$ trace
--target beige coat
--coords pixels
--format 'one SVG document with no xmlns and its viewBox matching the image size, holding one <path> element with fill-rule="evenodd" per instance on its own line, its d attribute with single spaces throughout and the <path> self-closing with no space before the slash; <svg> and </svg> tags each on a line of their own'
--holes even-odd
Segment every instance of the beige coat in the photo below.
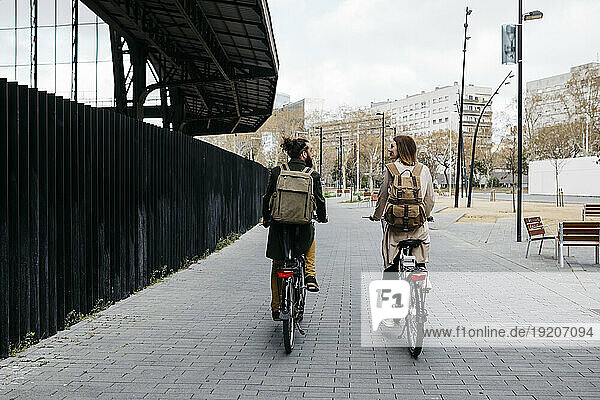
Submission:
<svg viewBox="0 0 600 400">
<path fill-rule="evenodd" d="M 428 225 L 428 221 L 421 227 L 409 232 L 403 232 L 395 230 L 389 228 L 389 224 L 383 221 L 383 235 L 382 252 L 385 265 L 385 269 L 391 267 L 394 259 L 400 250 L 396 247 L 400 241 L 408 239 L 418 239 L 424 241 L 420 247 L 413 249 L 412 253 L 416 258 L 416 262 L 421 263 L 425 263 L 429 261 L 429 254 L 430 238 Z M 423 198 L 426 217 L 430 217 L 434 204 L 434 192 L 431 174 L 427 166 L 423 165 L 420 177 L 421 192 L 425 198 Z M 392 174 L 386 169 L 386 173 L 380 189 L 374 215 L 375 220 L 380 220 L 384 211 L 391 190 L 393 185 L 393 179 Z M 397 161 L 395 163 L 400 173 L 408 169 L 412 171 L 415 166 L 407 166 Z"/>
</svg>

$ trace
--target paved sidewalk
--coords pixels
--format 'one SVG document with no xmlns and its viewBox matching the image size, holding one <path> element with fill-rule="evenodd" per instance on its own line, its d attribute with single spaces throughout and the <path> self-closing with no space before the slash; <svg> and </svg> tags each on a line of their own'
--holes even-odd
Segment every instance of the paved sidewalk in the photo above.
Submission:
<svg viewBox="0 0 600 400">
<path fill-rule="evenodd" d="M 370 208 L 329 202 L 330 223 L 317 226 L 317 272 L 322 291 L 317 295 L 309 293 L 304 326 L 308 326 L 306 337 L 298 337 L 295 352 L 286 356 L 282 343 L 281 324 L 270 320 L 269 262 L 264 256 L 267 231 L 259 226 L 244 235 L 237 242 L 186 270 L 111 307 L 92 319 L 86 320 L 12 358 L 0 362 L 0 398 L 149 399 L 345 398 L 368 399 L 459 399 L 468 398 L 495 399 L 514 397 L 521 399 L 566 398 L 600 398 L 600 348 L 580 346 L 496 347 L 426 347 L 418 360 L 413 360 L 404 348 L 361 347 L 360 325 L 361 273 L 381 271 L 381 225 L 359 218 L 370 213 Z M 509 225 L 455 223 L 441 219 L 437 230 L 432 230 L 431 271 L 481 271 L 539 275 L 544 282 L 523 279 L 528 300 L 544 298 L 553 313 L 594 315 L 589 308 L 600 308 L 598 289 L 600 267 L 591 265 L 594 259 L 583 255 L 571 259 L 574 270 L 558 271 L 550 249 L 524 260 L 524 247 L 509 240 Z M 554 273 L 562 275 L 563 280 L 554 279 Z M 503 288 L 502 281 L 492 286 Z M 519 279 L 509 285 L 519 285 Z"/>
</svg>

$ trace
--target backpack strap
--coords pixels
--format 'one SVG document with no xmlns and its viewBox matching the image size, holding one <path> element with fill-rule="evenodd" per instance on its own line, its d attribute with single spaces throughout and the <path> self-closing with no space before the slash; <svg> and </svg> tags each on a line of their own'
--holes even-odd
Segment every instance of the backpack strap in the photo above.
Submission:
<svg viewBox="0 0 600 400">
<path fill-rule="evenodd" d="M 400 175 L 400 173 L 395 163 L 389 163 L 385 165 L 387 166 L 386 167 L 390 173 L 394 176 L 396 176 Z"/>
<path fill-rule="evenodd" d="M 419 186 L 418 186 L 416 178 L 420 175 L 422 170 L 423 164 L 417 162 L 411 173 L 411 177 L 413 182 L 413 192 L 415 200 L 416 201 L 420 200 L 419 199 L 418 195 L 419 193 Z"/>
<path fill-rule="evenodd" d="M 416 162 L 414 169 L 413 167 L 412 175 L 415 176 L 420 176 L 421 172 L 423 168 L 423 164 Z"/>
</svg>

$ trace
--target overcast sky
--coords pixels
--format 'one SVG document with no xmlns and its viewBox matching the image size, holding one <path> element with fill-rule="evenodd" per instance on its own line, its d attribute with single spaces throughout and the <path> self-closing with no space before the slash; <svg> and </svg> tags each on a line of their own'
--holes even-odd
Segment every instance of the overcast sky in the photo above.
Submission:
<svg viewBox="0 0 600 400">
<path fill-rule="evenodd" d="M 467 4 L 474 10 L 470 17 L 466 75 L 468 83 L 495 87 L 512 66 L 500 65 L 501 24 L 516 22 L 517 0 L 334 0 L 268 0 L 280 63 L 278 91 L 289 94 L 293 100 L 309 97 L 325 98 L 327 108 L 334 109 L 341 105 L 364 108 L 372 101 L 403 98 L 407 95 L 460 81 L 461 73 L 464 11 Z M 544 13 L 543 19 L 524 23 L 524 82 L 569 71 L 569 67 L 597 60 L 600 50 L 600 0 L 524 0 L 524 11 L 539 9 Z M 54 32 L 52 28 L 40 28 L 40 88 L 69 96 L 70 82 L 70 0 L 58 0 L 58 24 L 65 24 L 57 32 L 58 54 L 58 87 L 54 88 L 54 70 L 53 65 L 54 49 Z M 95 30 L 93 13 L 80 6 L 80 98 L 92 103 L 95 93 Z M 0 0 L 0 76 L 14 79 L 14 11 L 14 0 Z M 107 27 L 102 23 L 99 28 L 98 75 L 99 101 L 112 98 L 112 71 Z M 18 81 L 29 84 L 29 28 L 19 31 Z M 40 0 L 40 26 L 54 24 L 53 0 Z M 494 111 L 499 112 L 516 94 L 516 84 L 504 87 L 494 104 Z M 29 0 L 18 0 L 18 26 L 28 27 L 29 22 Z"/>
<path fill-rule="evenodd" d="M 324 98 L 329 109 L 344 104 L 352 106 L 368 106 L 371 101 L 402 98 L 407 95 L 460 81 L 461 73 L 464 13 L 467 5 L 474 10 L 469 19 L 469 35 L 473 37 L 468 41 L 466 82 L 495 88 L 512 66 L 501 65 L 501 24 L 515 23 L 517 14 L 517 0 L 321 0 L 269 0 L 270 9 L 280 63 L 278 91 L 289 94 L 293 100 L 309 97 Z M 545 14 L 542 20 L 529 21 L 524 24 L 524 82 L 569 71 L 569 67 L 597 60 L 600 47 L 600 0 L 524 0 L 524 11 L 539 9 Z M 504 87 L 493 110 L 500 110 L 516 93 L 516 83 Z"/>
</svg>

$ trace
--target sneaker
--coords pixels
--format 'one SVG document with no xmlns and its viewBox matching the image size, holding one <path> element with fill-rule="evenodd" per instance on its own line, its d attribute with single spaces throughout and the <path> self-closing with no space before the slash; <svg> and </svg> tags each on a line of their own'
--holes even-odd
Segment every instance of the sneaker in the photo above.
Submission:
<svg viewBox="0 0 600 400">
<path fill-rule="evenodd" d="M 274 321 L 281 321 L 280 317 L 280 313 L 279 310 L 272 310 L 272 317 Z"/>
<path fill-rule="evenodd" d="M 307 276 L 305 279 L 305 283 L 308 291 L 314 292 L 318 292 L 320 290 L 319 286 L 315 277 L 311 276 Z"/>
</svg>

